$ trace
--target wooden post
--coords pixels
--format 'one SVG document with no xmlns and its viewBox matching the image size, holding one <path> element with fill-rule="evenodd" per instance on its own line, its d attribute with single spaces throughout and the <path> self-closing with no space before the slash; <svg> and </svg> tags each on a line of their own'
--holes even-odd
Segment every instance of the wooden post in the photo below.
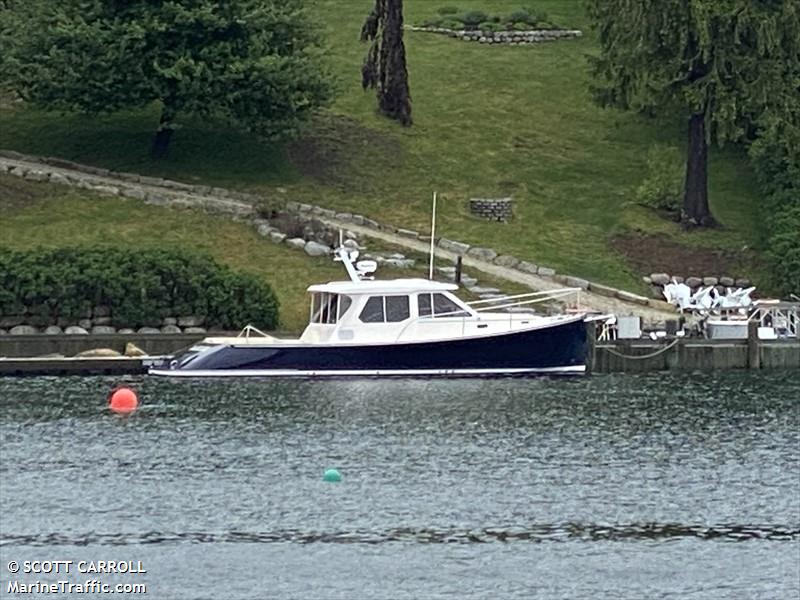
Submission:
<svg viewBox="0 0 800 600">
<path fill-rule="evenodd" d="M 594 368 L 595 358 L 596 334 L 596 322 L 592 321 L 585 322 L 586 334 L 586 356 L 585 358 L 586 370 L 587 375 L 592 372 Z"/>
<path fill-rule="evenodd" d="M 748 365 L 749 369 L 760 369 L 760 349 L 758 335 L 758 328 L 760 324 L 759 320 L 754 320 L 748 321 L 748 335 L 747 339 Z"/>
<path fill-rule="evenodd" d="M 463 259 L 461 255 L 456 256 L 455 277 L 455 282 L 460 285 L 462 276 L 462 261 Z"/>
</svg>

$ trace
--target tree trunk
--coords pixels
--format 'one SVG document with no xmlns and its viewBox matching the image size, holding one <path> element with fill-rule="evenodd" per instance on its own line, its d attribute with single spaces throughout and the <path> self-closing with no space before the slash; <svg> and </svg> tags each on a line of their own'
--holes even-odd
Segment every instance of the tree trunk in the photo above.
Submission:
<svg viewBox="0 0 800 600">
<path fill-rule="evenodd" d="M 683 208 L 681 212 L 681 222 L 688 227 L 709 227 L 715 225 L 715 221 L 710 211 L 708 203 L 707 168 L 707 162 L 708 146 L 705 133 L 705 117 L 703 113 L 692 115 L 689 121 L 688 147 L 686 173 Z"/>
<path fill-rule="evenodd" d="M 166 157 L 173 132 L 174 112 L 172 109 L 165 105 L 162 110 L 159 127 L 153 140 L 151 151 L 151 158 L 155 160 L 162 159 Z"/>
</svg>

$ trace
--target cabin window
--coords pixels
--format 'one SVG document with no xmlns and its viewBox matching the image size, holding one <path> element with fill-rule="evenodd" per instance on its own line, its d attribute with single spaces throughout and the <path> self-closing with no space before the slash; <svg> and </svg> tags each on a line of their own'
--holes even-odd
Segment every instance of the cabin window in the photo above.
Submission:
<svg viewBox="0 0 800 600">
<path fill-rule="evenodd" d="M 435 293 L 431 294 L 418 294 L 418 309 L 420 317 L 428 316 L 439 317 L 462 317 L 469 316 L 469 313 L 463 310 L 459 305 L 442 293 Z"/>
<path fill-rule="evenodd" d="M 386 322 L 400 322 L 410 318 L 409 297 L 407 296 L 385 296 L 385 302 Z"/>
<path fill-rule="evenodd" d="M 374 296 L 369 298 L 361 312 L 359 319 L 363 322 L 367 323 L 400 322 L 410 318 L 410 305 L 408 296 Z"/>
<path fill-rule="evenodd" d="M 312 305 L 310 322 L 318 324 L 335 324 L 340 316 L 349 308 L 351 301 L 349 297 L 345 296 L 340 297 L 338 294 L 324 293 L 316 293 L 312 295 Z"/>
<path fill-rule="evenodd" d="M 369 298 L 361 312 L 359 318 L 362 322 L 369 323 L 384 322 L 384 311 L 383 296 L 374 296 Z"/>
</svg>

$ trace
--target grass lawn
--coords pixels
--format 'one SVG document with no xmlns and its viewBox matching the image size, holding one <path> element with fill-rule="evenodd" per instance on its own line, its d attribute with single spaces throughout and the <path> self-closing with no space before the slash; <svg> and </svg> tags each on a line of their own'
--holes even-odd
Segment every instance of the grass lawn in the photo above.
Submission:
<svg viewBox="0 0 800 600">
<path fill-rule="evenodd" d="M 271 144 L 188 119 L 177 134 L 169 158 L 156 164 L 147 157 L 149 139 L 157 122 L 157 107 L 101 117 L 50 114 L 24 107 L 0 109 L 0 147 L 62 157 L 122 170 L 261 191 L 285 188 L 289 197 L 358 212 L 381 221 L 424 231 L 428 229 L 431 192 L 440 193 L 439 233 L 597 281 L 642 291 L 640 275 L 609 243 L 615 236 L 635 231 L 659 234 L 700 251 L 705 248 L 739 251 L 743 246 L 758 250 L 761 236 L 756 215 L 758 195 L 745 158 L 737 148 L 711 149 L 710 182 L 712 210 L 724 227 L 713 231 L 688 233 L 632 202 L 633 192 L 642 181 L 647 151 L 654 142 L 684 149 L 684 122 L 652 122 L 630 114 L 599 109 L 589 100 L 586 55 L 597 50 L 579 0 L 539 0 L 534 3 L 561 26 L 585 30 L 584 38 L 531 46 L 491 47 L 420 32 L 405 33 L 415 125 L 406 129 L 376 114 L 374 93 L 360 90 L 360 65 L 367 47 L 358 41 L 359 30 L 373 0 L 319 1 L 317 15 L 324 24 L 331 49 L 330 58 L 339 77 L 341 93 L 335 105 L 312 124 L 302 139 L 287 144 Z M 467 10 L 507 13 L 527 3 L 519 0 L 405 0 L 405 19 L 410 25 L 435 15 L 438 7 L 448 4 Z M 468 215 L 468 197 L 512 195 L 515 200 L 515 219 L 506 225 L 483 222 Z M 211 227 L 194 218 L 185 220 L 183 236 L 200 242 Z M 245 252 L 229 258 L 253 269 L 265 269 Z M 755 265 L 746 261 L 735 275 L 752 276 Z M 70 210 L 69 197 L 64 197 L 64 211 Z M 47 211 L 41 212 L 42 226 L 46 226 Z M 116 225 L 122 236 L 127 225 Z"/>
</svg>

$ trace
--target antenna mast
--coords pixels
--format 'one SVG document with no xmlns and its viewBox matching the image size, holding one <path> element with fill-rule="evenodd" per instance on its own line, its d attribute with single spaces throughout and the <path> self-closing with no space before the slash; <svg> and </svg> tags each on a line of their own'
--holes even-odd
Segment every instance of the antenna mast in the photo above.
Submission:
<svg viewBox="0 0 800 600">
<path fill-rule="evenodd" d="M 433 196 L 432 217 L 430 248 L 429 278 L 431 280 L 433 280 L 434 261 L 435 235 L 436 213 L 436 208 L 437 194 L 434 190 Z"/>
</svg>

